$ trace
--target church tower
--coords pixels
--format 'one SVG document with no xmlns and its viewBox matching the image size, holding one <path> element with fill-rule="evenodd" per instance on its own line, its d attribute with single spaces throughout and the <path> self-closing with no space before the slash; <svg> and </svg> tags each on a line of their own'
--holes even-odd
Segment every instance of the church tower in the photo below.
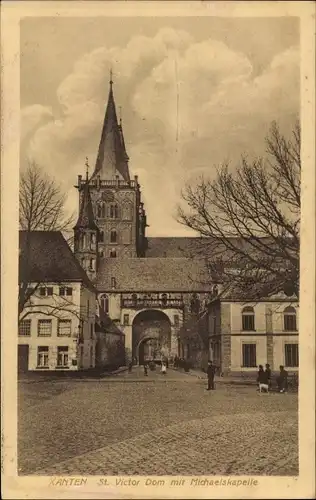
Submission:
<svg viewBox="0 0 316 500">
<path fill-rule="evenodd" d="M 94 216 L 90 193 L 90 189 L 88 177 L 88 163 L 86 163 L 87 170 L 85 183 L 83 185 L 80 178 L 80 186 L 79 190 L 80 194 L 80 204 L 78 220 L 74 228 L 74 252 L 76 257 L 86 272 L 91 281 L 96 281 L 99 230 L 96 224 Z"/>
<path fill-rule="evenodd" d="M 95 168 L 89 181 L 83 182 L 82 177 L 78 175 L 78 192 L 84 192 L 86 183 L 89 182 L 89 193 L 95 222 L 99 230 L 98 247 L 98 261 L 110 257 L 117 258 L 144 257 L 146 249 L 146 242 L 145 231 L 147 226 L 145 209 L 141 199 L 141 193 L 137 175 L 131 180 L 129 170 L 129 158 L 126 151 L 122 125 L 122 121 L 118 122 L 113 91 L 113 83 L 111 75 L 108 99 L 98 152 Z"/>
</svg>

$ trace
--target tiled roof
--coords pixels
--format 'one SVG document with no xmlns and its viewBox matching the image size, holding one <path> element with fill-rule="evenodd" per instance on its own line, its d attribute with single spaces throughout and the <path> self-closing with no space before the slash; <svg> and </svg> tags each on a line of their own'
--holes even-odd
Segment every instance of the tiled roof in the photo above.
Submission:
<svg viewBox="0 0 316 500">
<path fill-rule="evenodd" d="M 120 330 L 109 316 L 108 314 L 103 311 L 103 309 L 99 309 L 99 316 L 97 316 L 96 321 L 96 331 L 102 333 L 112 333 L 118 335 L 125 336 L 125 334 Z"/>
<path fill-rule="evenodd" d="M 122 291 L 182 291 L 203 291 L 211 290 L 211 284 L 208 278 L 208 271 L 202 259 L 175 258 L 138 258 L 118 259 L 111 258 L 103 260 L 98 271 L 97 287 L 99 291 L 109 291 L 113 288 L 111 278 L 115 278 L 115 289 Z"/>
<path fill-rule="evenodd" d="M 95 168 L 92 178 L 99 174 L 102 180 L 112 180 L 116 174 L 120 173 L 125 181 L 129 181 L 128 157 L 126 152 L 122 128 L 118 124 L 115 104 L 112 85 L 110 81 L 110 88 L 107 106 L 102 131 Z"/>
<path fill-rule="evenodd" d="M 82 281 L 89 288 L 93 290 L 93 285 L 75 257 L 60 231 L 33 231 L 29 233 L 26 231 L 20 231 L 19 236 L 19 282 L 57 282 L 72 281 Z"/>
<path fill-rule="evenodd" d="M 227 240 L 231 241 L 232 249 L 229 249 L 227 244 L 224 244 L 219 238 L 203 237 L 148 237 L 148 249 L 146 252 L 146 257 L 198 257 L 221 258 L 229 262 L 232 257 L 237 254 L 234 248 L 238 248 L 242 251 L 253 254 L 262 252 L 262 247 L 257 243 L 258 250 L 255 249 L 255 240 L 253 243 L 241 238 L 230 238 Z M 266 245 L 268 244 L 270 248 L 273 247 L 273 241 L 269 242 L 269 238 L 262 238 L 261 241 Z"/>
</svg>

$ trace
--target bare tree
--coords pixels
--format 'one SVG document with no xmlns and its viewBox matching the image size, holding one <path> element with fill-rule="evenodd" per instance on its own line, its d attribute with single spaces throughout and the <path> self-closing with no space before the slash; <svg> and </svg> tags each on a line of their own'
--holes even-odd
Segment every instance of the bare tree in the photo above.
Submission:
<svg viewBox="0 0 316 500">
<path fill-rule="evenodd" d="M 66 195 L 62 192 L 61 188 L 54 179 L 45 174 L 39 166 L 35 163 L 29 163 L 27 169 L 21 174 L 20 181 L 19 204 L 19 219 L 20 229 L 28 231 L 43 230 L 47 231 L 52 230 L 66 231 L 70 229 L 74 220 L 73 215 L 67 216 L 65 208 Z"/>
<path fill-rule="evenodd" d="M 266 139 L 267 156 L 251 162 L 244 156 L 235 173 L 231 173 L 227 164 L 219 167 L 215 181 L 201 178 L 194 187 L 187 185 L 182 194 L 183 199 L 187 205 L 186 209 L 179 207 L 178 218 L 179 222 L 199 233 L 201 237 L 197 252 L 207 260 L 211 276 L 222 283 L 224 290 L 238 288 L 239 294 L 252 295 L 254 299 L 259 298 L 270 292 L 284 290 L 288 295 L 299 294 L 300 203 L 300 172 L 301 168 L 300 153 L 300 126 L 296 122 L 291 139 L 287 139 L 274 122 Z"/>
<path fill-rule="evenodd" d="M 39 166 L 34 163 L 29 163 L 28 167 L 21 175 L 20 180 L 19 203 L 19 220 L 20 230 L 24 230 L 23 246 L 22 250 L 23 254 L 23 259 L 20 255 L 20 271 L 18 308 L 19 322 L 25 317 L 25 313 L 29 314 L 32 309 L 32 296 L 36 296 L 38 290 L 43 283 L 36 283 L 32 282 L 31 270 L 29 264 L 31 257 L 31 235 L 33 231 L 50 231 L 52 230 L 65 232 L 69 232 L 74 221 L 73 215 L 67 216 L 65 208 L 65 201 L 66 197 L 59 186 L 54 179 L 45 174 Z M 52 312 L 57 313 L 58 308 L 60 312 L 65 306 L 58 305 L 52 307 Z M 65 304 L 67 310 L 70 304 Z"/>
</svg>

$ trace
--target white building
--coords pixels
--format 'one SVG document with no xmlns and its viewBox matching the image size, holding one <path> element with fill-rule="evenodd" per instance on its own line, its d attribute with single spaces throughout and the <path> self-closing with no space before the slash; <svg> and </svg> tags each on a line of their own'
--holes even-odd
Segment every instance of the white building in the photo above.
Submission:
<svg viewBox="0 0 316 500">
<path fill-rule="evenodd" d="M 20 289 L 24 287 L 32 291 L 20 315 L 18 334 L 18 365 L 19 371 L 35 370 L 73 370 L 94 368 L 96 340 L 95 329 L 96 291 L 93 285 L 79 264 L 61 233 L 56 231 L 37 231 L 30 233 L 20 231 Z"/>
</svg>

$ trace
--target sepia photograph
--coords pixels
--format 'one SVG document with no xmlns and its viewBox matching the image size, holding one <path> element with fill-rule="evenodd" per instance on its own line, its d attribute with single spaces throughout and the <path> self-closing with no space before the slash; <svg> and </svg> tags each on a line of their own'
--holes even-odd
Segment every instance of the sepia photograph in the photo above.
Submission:
<svg viewBox="0 0 316 500">
<path fill-rule="evenodd" d="M 299 477 L 299 421 L 301 322 L 301 207 L 302 131 L 301 25 L 299 16 L 175 16 L 107 15 L 105 1 L 102 15 L 27 15 L 19 20 L 20 122 L 18 180 L 18 263 L 17 332 L 10 337 L 15 341 L 17 384 L 17 476 L 51 476 L 51 486 L 86 486 L 86 476 L 99 476 L 98 487 L 139 486 L 140 478 L 146 476 L 145 486 L 166 486 L 165 476 L 170 476 L 169 486 L 211 486 L 217 477 L 223 486 L 236 477 Z"/>
</svg>

